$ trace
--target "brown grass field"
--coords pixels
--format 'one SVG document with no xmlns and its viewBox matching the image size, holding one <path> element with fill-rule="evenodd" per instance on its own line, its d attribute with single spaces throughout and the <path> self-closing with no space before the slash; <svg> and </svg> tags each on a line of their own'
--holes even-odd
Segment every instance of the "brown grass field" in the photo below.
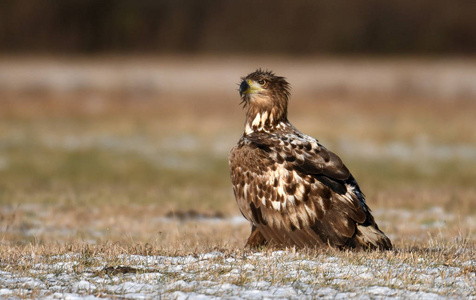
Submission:
<svg viewBox="0 0 476 300">
<path fill-rule="evenodd" d="M 265 59 L 249 58 L 243 65 L 240 58 L 218 61 L 209 58 L 99 59 L 64 59 L 59 63 L 51 59 L 19 58 L 1 58 L 0 63 L 0 162 L 0 271 L 26 274 L 36 262 L 45 261 L 56 255 L 79 253 L 84 257 L 99 256 L 105 259 L 93 266 L 125 264 L 118 257 L 123 254 L 182 256 L 219 251 L 228 255 L 242 255 L 249 252 L 242 248 L 249 232 L 249 224 L 242 222 L 232 194 L 228 172 L 227 153 L 242 134 L 244 118 L 236 88 L 240 78 L 261 65 L 289 78 L 293 88 L 289 116 L 291 122 L 302 131 L 317 138 L 341 157 L 359 182 L 379 225 L 393 241 L 396 250 L 383 253 L 302 250 L 305 257 L 336 256 L 345 264 L 353 264 L 365 258 L 382 259 L 417 265 L 422 257 L 430 264 L 447 265 L 461 268 L 457 275 L 475 283 L 476 263 L 476 94 L 472 89 L 476 72 L 473 61 L 383 60 L 347 59 L 343 60 L 303 59 L 289 62 L 282 58 Z M 75 273 L 91 266 L 91 260 L 81 259 Z M 33 259 L 26 265 L 23 260 L 27 256 Z M 442 295 L 462 295 L 443 291 Z M 465 294 L 475 296 L 474 289 Z M 409 276 L 408 285 L 415 284 Z M 375 89 L 368 82 L 375 81 Z"/>
</svg>

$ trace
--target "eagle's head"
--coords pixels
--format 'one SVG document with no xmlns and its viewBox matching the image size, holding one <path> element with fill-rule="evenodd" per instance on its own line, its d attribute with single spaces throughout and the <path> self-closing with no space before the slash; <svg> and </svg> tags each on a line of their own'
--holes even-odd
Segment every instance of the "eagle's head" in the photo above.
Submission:
<svg viewBox="0 0 476 300">
<path fill-rule="evenodd" d="M 259 113 L 261 117 L 265 113 L 270 118 L 269 123 L 275 123 L 287 119 L 287 110 L 288 100 L 290 93 L 290 86 L 284 77 L 276 76 L 272 71 L 264 71 L 259 69 L 243 78 L 239 88 L 239 92 L 245 107 L 248 108 L 247 118 L 253 118 Z"/>
</svg>

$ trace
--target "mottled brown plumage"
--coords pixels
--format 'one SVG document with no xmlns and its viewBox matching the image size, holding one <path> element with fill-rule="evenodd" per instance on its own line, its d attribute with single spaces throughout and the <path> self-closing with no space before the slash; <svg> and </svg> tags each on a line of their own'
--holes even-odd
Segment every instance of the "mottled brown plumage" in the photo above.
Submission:
<svg viewBox="0 0 476 300">
<path fill-rule="evenodd" d="M 322 247 L 369 249 L 392 249 L 391 242 L 378 227 L 367 205 L 363 194 L 354 178 L 338 156 L 324 147 L 315 139 L 299 132 L 287 119 L 287 110 L 289 95 L 289 85 L 283 77 L 279 77 L 268 71 L 258 70 L 241 79 L 240 92 L 246 111 L 245 130 L 237 145 L 231 151 L 229 157 L 231 179 L 236 200 L 243 216 L 252 223 L 252 231 L 246 245 L 253 247 L 269 244 L 275 246 Z"/>
</svg>

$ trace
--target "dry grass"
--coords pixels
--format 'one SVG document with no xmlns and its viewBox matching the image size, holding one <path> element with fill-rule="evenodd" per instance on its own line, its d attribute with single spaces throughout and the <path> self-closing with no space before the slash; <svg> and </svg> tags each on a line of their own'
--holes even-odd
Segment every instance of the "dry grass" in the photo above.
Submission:
<svg viewBox="0 0 476 300">
<path fill-rule="evenodd" d="M 163 242 L 145 243 L 121 242 L 96 245 L 81 243 L 18 246 L 0 249 L 3 274 L 25 282 L 22 286 L 7 283 L 5 287 L 13 290 L 12 296 L 23 298 L 52 296 L 63 297 L 70 293 L 103 297 L 121 297 L 129 298 L 137 296 L 175 298 L 185 295 L 227 296 L 238 296 L 255 300 L 270 293 L 275 297 L 298 298 L 305 296 L 330 298 L 365 294 L 383 297 L 427 297 L 437 295 L 441 297 L 476 297 L 474 286 L 476 279 L 476 271 L 474 259 L 476 252 L 475 244 L 463 237 L 429 236 L 425 242 L 398 244 L 394 251 L 378 252 L 361 252 L 309 249 L 278 251 L 274 249 L 264 249 L 257 253 L 218 241 L 204 240 L 198 241 L 195 237 L 186 234 L 179 236 L 189 242 L 195 239 L 194 243 L 183 249 L 183 243 L 168 239 L 170 244 L 166 247 Z M 210 232 L 196 232 L 209 237 Z M 256 296 L 245 293 L 252 290 Z"/>
<path fill-rule="evenodd" d="M 207 270 L 211 280 L 243 285 L 262 280 L 286 281 L 285 274 L 275 272 L 272 278 L 265 274 L 273 271 L 273 260 L 261 261 L 242 247 L 249 231 L 249 225 L 230 218 L 239 214 L 233 199 L 228 176 L 227 153 L 241 134 L 243 118 L 236 93 L 200 94 L 193 96 L 176 93 L 126 93 L 122 91 L 81 90 L 74 93 L 44 91 L 0 90 L 0 270 L 29 275 L 37 263 L 51 263 L 68 254 L 75 263 L 73 274 L 131 263 L 125 255 L 193 256 L 218 250 L 228 258 L 251 257 L 237 262 L 232 268 L 243 270 L 248 263 L 267 271 L 224 278 L 228 267 Z M 292 260 L 322 260 L 336 256 L 340 265 L 363 265 L 376 267 L 374 260 L 384 260 L 397 269 L 402 265 L 420 268 L 438 265 L 460 268 L 457 276 L 474 283 L 475 265 L 476 161 L 475 100 L 466 98 L 433 99 L 419 95 L 396 96 L 392 94 L 375 96 L 326 92 L 306 92 L 291 102 L 290 119 L 302 131 L 316 137 L 341 156 L 359 181 L 380 226 L 394 241 L 395 251 L 379 253 L 302 250 Z M 389 271 L 366 283 L 356 280 L 358 284 L 391 286 L 396 275 Z M 419 278 L 407 273 L 398 286 L 419 285 Z M 180 218 L 187 212 L 202 214 L 201 218 Z M 198 272 L 202 265 L 189 265 L 190 272 Z M 342 290 L 351 290 L 352 280 L 342 286 Z M 324 271 L 312 270 L 318 278 L 325 276 Z M 272 249 L 264 249 L 263 255 L 272 256 Z M 338 288 L 339 284 L 329 280 L 331 286 Z M 450 288 L 441 295 L 452 295 Z M 295 255 L 291 248 L 285 256 Z"/>
</svg>

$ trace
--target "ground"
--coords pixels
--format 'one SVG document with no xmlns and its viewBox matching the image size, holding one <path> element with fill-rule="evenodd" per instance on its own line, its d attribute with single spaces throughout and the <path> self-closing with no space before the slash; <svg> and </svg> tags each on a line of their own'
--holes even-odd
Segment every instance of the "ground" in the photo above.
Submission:
<svg viewBox="0 0 476 300">
<path fill-rule="evenodd" d="M 174 299 L 191 297 L 270 298 L 349 298 L 407 298 L 476 297 L 476 252 L 475 248 L 476 210 L 476 117 L 476 68 L 472 60 L 404 60 L 245 58 L 102 58 L 0 58 L 0 297 L 25 298 L 38 297 L 63 298 L 89 297 L 150 298 L 161 296 Z M 317 138 L 343 159 L 362 187 L 379 226 L 393 241 L 396 250 L 384 252 L 341 252 L 334 250 L 289 249 L 265 249 L 254 251 L 243 249 L 250 226 L 241 216 L 234 201 L 228 174 L 227 153 L 241 135 L 244 119 L 237 90 L 238 79 L 258 67 L 269 68 L 287 77 L 293 86 L 289 117 L 292 123 L 302 131 Z"/>
</svg>

